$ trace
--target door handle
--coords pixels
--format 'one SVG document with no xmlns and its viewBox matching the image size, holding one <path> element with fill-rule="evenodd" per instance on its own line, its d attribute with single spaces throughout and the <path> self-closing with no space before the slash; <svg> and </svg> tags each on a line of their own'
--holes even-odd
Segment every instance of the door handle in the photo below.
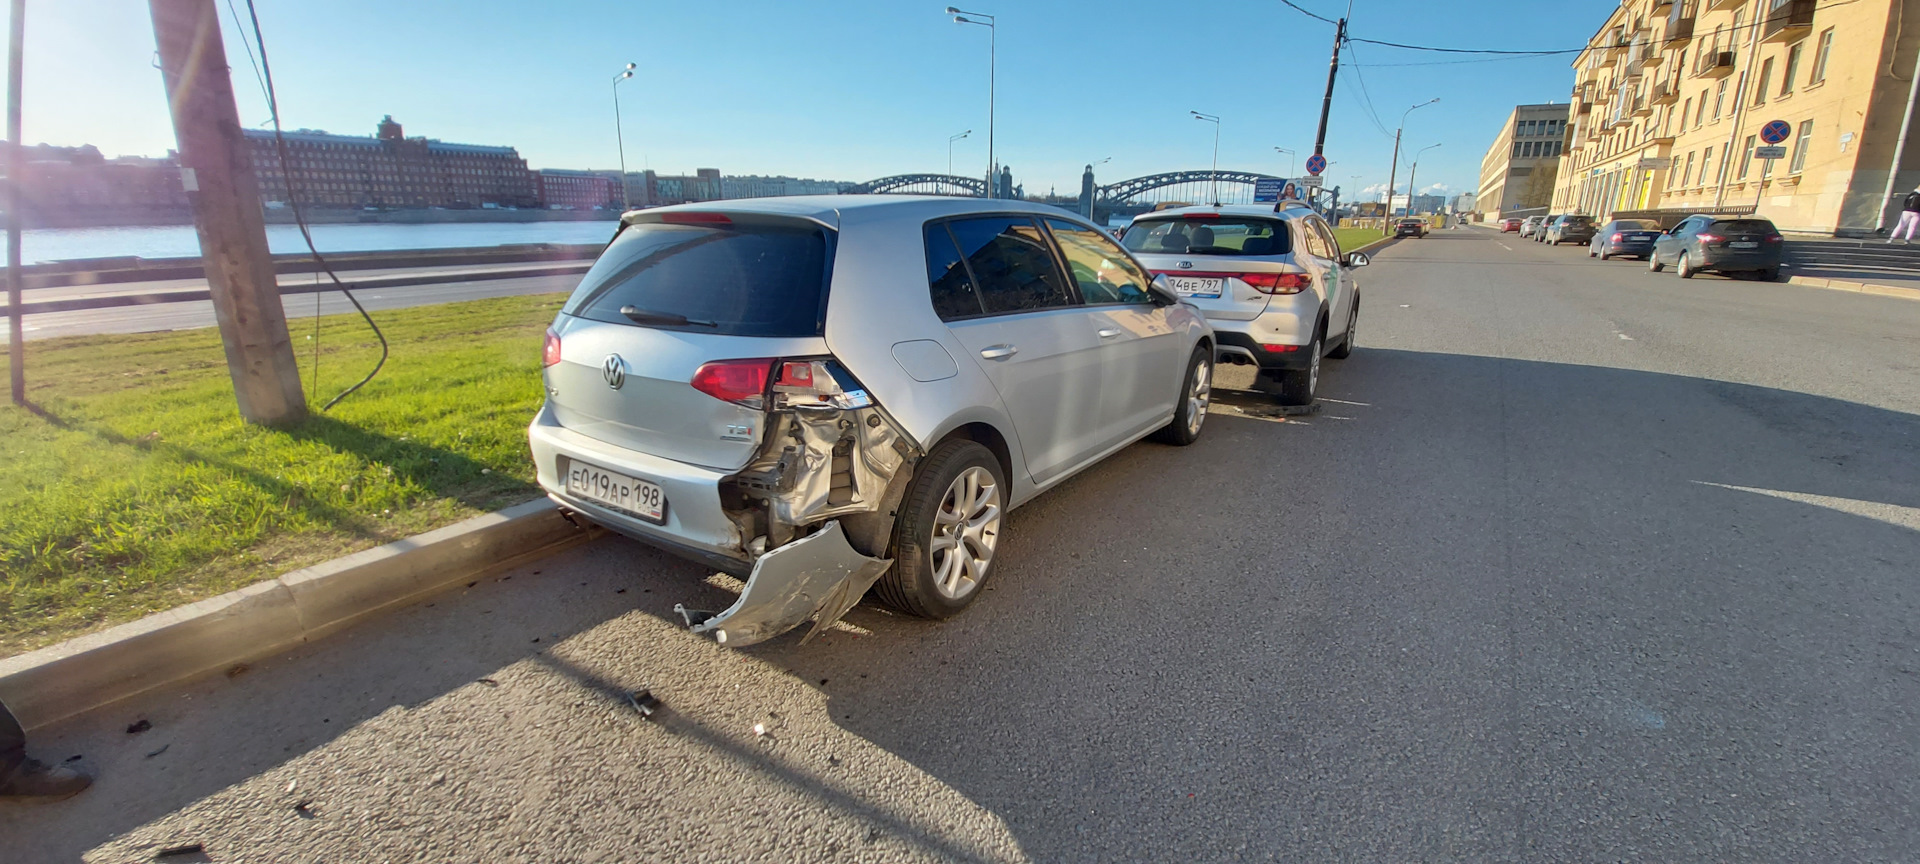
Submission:
<svg viewBox="0 0 1920 864">
<path fill-rule="evenodd" d="M 985 359 L 1000 361 L 1005 360 L 1015 355 L 1018 351 L 1017 347 L 1009 344 L 999 344 L 980 350 L 980 356 Z"/>
<path fill-rule="evenodd" d="M 1122 332 L 1118 329 L 1108 328 L 1097 331 L 1097 335 L 1103 339 L 1118 337 Z"/>
</svg>

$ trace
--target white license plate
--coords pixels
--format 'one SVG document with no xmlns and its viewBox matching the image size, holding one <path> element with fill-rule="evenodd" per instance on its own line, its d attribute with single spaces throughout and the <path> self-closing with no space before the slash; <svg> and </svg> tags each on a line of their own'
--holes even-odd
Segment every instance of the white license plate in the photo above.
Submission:
<svg viewBox="0 0 1920 864">
<path fill-rule="evenodd" d="M 1180 297 L 1218 298 L 1222 295 L 1225 279 L 1218 278 L 1168 276 L 1168 283 Z"/>
<path fill-rule="evenodd" d="M 1755 241 L 1735 241 L 1727 244 L 1729 248 L 1740 249 L 1753 249 L 1758 248 L 1759 244 Z"/>
<path fill-rule="evenodd" d="M 565 488 L 568 493 L 656 523 L 663 523 L 666 504 L 662 490 L 655 484 L 574 460 L 564 460 Z"/>
</svg>

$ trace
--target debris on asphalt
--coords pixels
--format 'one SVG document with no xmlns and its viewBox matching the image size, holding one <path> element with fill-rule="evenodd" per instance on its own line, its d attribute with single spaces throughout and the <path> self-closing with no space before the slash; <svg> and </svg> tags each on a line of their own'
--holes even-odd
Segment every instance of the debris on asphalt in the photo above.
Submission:
<svg viewBox="0 0 1920 864">
<path fill-rule="evenodd" d="M 312 819 L 317 818 L 318 814 L 311 806 L 313 802 L 310 798 L 301 802 L 293 806 L 293 812 L 301 818 L 306 819 Z"/>
<path fill-rule="evenodd" d="M 230 667 L 225 673 L 228 678 L 235 678 L 250 671 L 250 665 L 243 663 Z"/>
<path fill-rule="evenodd" d="M 680 616 L 687 627 L 692 628 L 704 623 L 718 614 L 712 611 L 688 609 L 682 604 L 675 604 L 674 612 Z"/>
<path fill-rule="evenodd" d="M 296 778 L 289 781 L 285 790 L 288 794 L 295 790 L 297 783 L 297 778 Z"/>
<path fill-rule="evenodd" d="M 648 689 L 626 693 L 626 700 L 643 719 L 653 719 L 656 712 L 661 707 L 661 703 Z"/>
<path fill-rule="evenodd" d="M 142 733 L 151 729 L 152 725 L 149 720 L 143 718 L 128 726 L 126 730 L 126 734 L 137 734 Z"/>
<path fill-rule="evenodd" d="M 184 844 L 163 848 L 155 854 L 155 860 L 161 860 L 169 858 L 200 854 L 205 855 L 204 844 L 196 842 L 194 843 Z"/>
<path fill-rule="evenodd" d="M 170 742 L 153 751 L 146 754 L 146 758 L 150 759 L 158 756 L 167 751 L 170 747 Z"/>
<path fill-rule="evenodd" d="M 491 678 L 484 677 L 477 679 L 477 683 L 483 684 L 492 687 L 496 687 L 500 686 L 499 682 Z"/>
</svg>

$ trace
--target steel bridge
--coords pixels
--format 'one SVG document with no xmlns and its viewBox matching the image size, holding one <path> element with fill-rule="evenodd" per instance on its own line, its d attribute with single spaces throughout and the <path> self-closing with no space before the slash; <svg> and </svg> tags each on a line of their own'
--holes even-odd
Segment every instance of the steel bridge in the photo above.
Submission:
<svg viewBox="0 0 1920 864">
<path fill-rule="evenodd" d="M 895 175 L 877 179 L 846 188 L 843 192 L 847 194 L 924 194 L 969 197 L 983 197 L 986 193 L 986 183 L 983 178 L 944 174 L 919 173 Z"/>
<path fill-rule="evenodd" d="M 1260 180 L 1282 179 L 1274 175 L 1234 170 L 1185 170 L 1143 176 L 1095 187 L 1094 203 L 1107 206 L 1148 205 L 1179 201 L 1191 203 L 1212 203 L 1216 182 L 1220 191 L 1220 203 L 1251 203 L 1255 183 Z M 986 184 L 983 178 L 947 174 L 916 173 L 882 177 L 844 189 L 847 194 L 925 194 L 976 197 L 985 195 Z"/>
</svg>

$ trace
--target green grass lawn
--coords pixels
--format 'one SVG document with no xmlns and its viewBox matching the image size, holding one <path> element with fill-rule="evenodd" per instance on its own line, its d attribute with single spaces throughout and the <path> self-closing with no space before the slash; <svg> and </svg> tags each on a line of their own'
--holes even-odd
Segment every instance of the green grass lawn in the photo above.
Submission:
<svg viewBox="0 0 1920 864">
<path fill-rule="evenodd" d="M 1343 251 L 1351 251 L 1357 249 L 1365 244 L 1379 239 L 1383 236 L 1379 228 L 1355 228 L 1347 227 L 1333 229 L 1337 241 Z"/>
<path fill-rule="evenodd" d="M 379 347 L 357 315 L 320 318 L 317 384 L 313 365 L 314 319 L 290 323 L 313 417 L 289 429 L 249 426 L 238 419 L 217 329 L 125 336 L 88 336 L 27 343 L 25 364 L 32 410 L 0 403 L 0 564 L 0 655 L 8 655 L 197 599 L 537 496 L 523 431 L 540 403 L 540 336 L 564 299 L 561 294 L 475 301 L 375 313 L 393 346 L 381 375 L 324 415 L 317 407 L 372 368 Z"/>
</svg>

